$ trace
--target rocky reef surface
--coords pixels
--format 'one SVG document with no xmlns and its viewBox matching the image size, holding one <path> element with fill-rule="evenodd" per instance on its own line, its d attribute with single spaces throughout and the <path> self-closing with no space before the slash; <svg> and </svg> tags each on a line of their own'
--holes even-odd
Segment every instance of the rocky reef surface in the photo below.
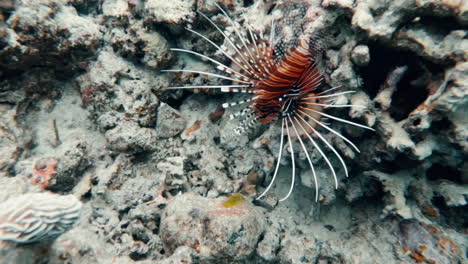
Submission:
<svg viewBox="0 0 468 264">
<path fill-rule="evenodd" d="M 297 155 L 299 180 L 291 197 L 283 202 L 277 202 L 290 188 L 289 152 L 286 147 L 278 181 L 271 192 L 261 200 L 254 200 L 269 183 L 274 170 L 281 128 L 278 124 L 259 125 L 240 136 L 233 132 L 238 123 L 228 117 L 235 109 L 222 109 L 221 104 L 239 99 L 231 94 L 202 91 L 163 90 L 169 86 L 215 84 L 218 79 L 196 74 L 166 74 L 163 69 L 192 69 L 214 72 L 213 66 L 192 56 L 174 53 L 171 46 L 193 50 L 214 58 L 220 54 L 209 43 L 184 29 L 192 27 L 220 45 L 224 38 L 198 11 L 213 19 L 222 28 L 230 26 L 212 0 L 4 0 L 0 2 L 0 208 L 30 208 L 7 216 L 3 209 L 0 216 L 0 263 L 308 263 L 435 263 L 440 264 L 467 263 L 468 193 L 468 2 L 460 0 L 336 0 L 306 1 L 230 0 L 218 1 L 234 20 L 256 32 L 266 29 L 274 19 L 285 41 L 292 27 L 312 29 L 327 33 L 327 47 L 323 55 L 324 84 L 357 92 L 341 96 L 339 101 L 368 107 L 330 110 L 337 117 L 350 119 L 374 127 L 375 133 L 331 121 L 332 127 L 350 138 L 362 151 L 357 154 L 340 138 L 325 130 L 323 134 L 344 155 L 350 175 L 345 178 L 338 160 L 331 158 L 339 175 L 339 188 L 335 191 L 329 169 L 318 151 L 311 149 L 311 156 L 321 183 L 320 201 L 315 203 L 312 173 L 303 154 Z M 28 241 L 29 233 L 11 234 L 11 224 L 38 206 L 55 217 L 54 240 Z M 73 202 L 73 218 L 77 207 L 80 199 L 80 217 L 67 233 L 71 221 L 63 212 L 67 199 Z M 46 196 L 64 200 L 59 202 L 20 198 L 53 192 Z M 302 19 L 288 19 L 299 9 L 305 11 Z M 28 230 L 18 229 L 14 232 L 37 232 L 38 226 Z"/>
</svg>

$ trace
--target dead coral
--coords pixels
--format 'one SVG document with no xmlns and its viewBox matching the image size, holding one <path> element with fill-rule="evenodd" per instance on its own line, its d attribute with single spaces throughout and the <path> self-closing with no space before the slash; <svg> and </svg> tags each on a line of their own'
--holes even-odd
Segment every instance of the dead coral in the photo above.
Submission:
<svg viewBox="0 0 468 264">
<path fill-rule="evenodd" d="M 71 61 L 80 61 L 92 55 L 97 49 L 101 43 L 102 36 L 100 30 L 100 26 L 92 21 L 91 19 L 79 16 L 74 8 L 66 5 L 65 1 L 57 0 L 52 1 L 22 1 L 14 10 L 4 26 L 4 33 L 0 38 L 6 42 L 4 46 L 0 51 L 0 58 L 3 62 L 0 68 L 15 69 L 20 69 L 31 64 L 44 66 L 61 65 L 68 67 L 75 65 L 70 65 Z M 82 52 L 74 52 L 78 50 L 82 50 Z"/>
<path fill-rule="evenodd" d="M 222 259 L 229 261 L 239 261 L 246 258 L 253 251 L 258 240 L 264 228 L 263 218 L 256 208 L 239 196 L 242 202 L 231 202 L 233 198 L 227 199 L 222 197 L 215 199 L 209 199 L 188 193 L 178 196 L 169 203 L 163 215 L 161 222 L 162 237 L 165 244 L 170 252 L 174 252 L 178 247 L 185 246 L 193 247 L 196 255 L 204 262 L 209 263 L 216 263 Z"/>
</svg>

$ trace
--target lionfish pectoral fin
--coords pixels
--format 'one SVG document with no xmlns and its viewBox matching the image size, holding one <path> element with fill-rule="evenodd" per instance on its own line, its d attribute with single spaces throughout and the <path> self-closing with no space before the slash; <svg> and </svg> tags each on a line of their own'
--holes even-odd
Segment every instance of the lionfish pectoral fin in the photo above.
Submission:
<svg viewBox="0 0 468 264">
<path fill-rule="evenodd" d="M 308 161 L 313 174 L 315 189 L 315 200 L 317 203 L 319 196 L 319 188 L 317 176 L 312 162 L 307 149 L 304 143 L 301 138 L 299 133 L 293 121 L 290 116 L 288 116 L 289 120 L 291 123 L 295 133 L 305 154 Z M 294 118 L 297 123 L 302 129 L 305 134 L 310 138 L 310 136 L 301 124 L 298 122 L 296 117 L 294 117 Z"/>
<path fill-rule="evenodd" d="M 314 134 L 315 135 L 334 153 L 339 160 L 343 167 L 345 174 L 346 177 L 348 177 L 348 172 L 347 167 L 344 161 L 341 156 L 337 151 L 315 128 L 300 115 L 298 115 L 299 119 L 306 125 L 311 129 Z M 311 135 L 307 133 L 308 137 L 309 136 Z M 317 120 L 311 120 L 315 122 Z"/>
<path fill-rule="evenodd" d="M 292 168 L 292 172 L 290 188 L 288 192 L 283 198 L 279 199 L 279 202 L 285 201 L 291 195 L 294 188 L 295 182 L 295 171 L 296 167 L 295 166 L 295 162 L 294 151 L 291 136 L 289 130 L 289 126 L 286 120 L 286 132 L 288 140 L 288 145 L 289 145 L 291 160 Z"/>
<path fill-rule="evenodd" d="M 256 200 L 260 199 L 270 190 L 274 183 L 277 175 L 278 173 L 279 168 L 282 156 L 283 147 L 284 139 L 284 133 L 285 121 L 284 119 L 282 120 L 281 129 L 280 144 L 277 157 L 277 161 L 274 173 L 271 181 L 267 187 L 256 199 Z"/>
</svg>

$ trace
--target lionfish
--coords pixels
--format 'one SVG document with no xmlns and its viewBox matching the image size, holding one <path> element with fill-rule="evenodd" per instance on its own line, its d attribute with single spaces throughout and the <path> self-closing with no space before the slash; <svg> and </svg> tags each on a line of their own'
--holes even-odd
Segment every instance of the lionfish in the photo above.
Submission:
<svg viewBox="0 0 468 264">
<path fill-rule="evenodd" d="M 3 240 L 25 244 L 54 239 L 74 226 L 79 220 L 82 204 L 74 195 L 60 195 L 48 192 L 41 193 L 28 193 L 12 198 L 0 203 L 0 242 Z"/>
<path fill-rule="evenodd" d="M 319 146 L 320 141 L 330 149 L 338 159 L 344 170 L 344 174 L 348 177 L 347 167 L 343 159 L 336 149 L 325 138 L 318 130 L 319 126 L 342 139 L 359 152 L 355 144 L 320 119 L 326 118 L 366 129 L 373 130 L 369 127 L 325 113 L 325 109 L 335 107 L 349 107 L 358 105 L 344 104 L 335 104 L 333 100 L 342 95 L 353 93 L 355 91 L 347 91 L 335 92 L 340 86 L 330 88 L 323 91 L 319 91 L 323 78 L 323 74 L 319 67 L 319 54 L 323 49 L 313 34 L 304 33 L 296 40 L 295 45 L 291 47 L 285 52 L 274 45 L 275 35 L 275 23 L 273 19 L 268 38 L 264 36 L 263 32 L 256 33 L 248 26 L 243 28 L 229 16 L 223 8 L 215 4 L 232 27 L 234 32 L 223 30 L 211 19 L 201 11 L 197 12 L 206 20 L 224 37 L 225 43 L 220 46 L 204 35 L 190 28 L 185 29 L 200 37 L 209 43 L 230 61 L 231 65 L 227 65 L 213 58 L 191 50 L 172 48 L 173 51 L 191 54 L 213 63 L 222 74 L 193 70 L 165 70 L 165 72 L 185 72 L 215 77 L 233 83 L 229 85 L 220 85 L 167 87 L 166 89 L 218 89 L 222 92 L 249 94 L 247 99 L 235 102 L 222 104 L 223 108 L 244 104 L 248 104 L 244 109 L 231 115 L 231 119 L 238 117 L 244 118 L 236 129 L 237 134 L 243 133 L 257 122 L 265 124 L 275 122 L 281 123 L 280 145 L 277 156 L 276 166 L 271 180 L 266 189 L 255 199 L 260 199 L 268 192 L 275 182 L 283 153 L 285 136 L 288 142 L 290 152 L 292 168 L 291 184 L 288 192 L 280 201 L 286 200 L 291 194 L 294 188 L 296 168 L 293 141 L 293 135 L 297 138 L 311 168 L 315 187 L 315 201 L 319 199 L 319 185 L 316 172 L 306 145 L 307 139 L 324 159 L 332 173 L 336 190 L 338 186 L 338 179 L 334 168 L 328 157 Z"/>
</svg>

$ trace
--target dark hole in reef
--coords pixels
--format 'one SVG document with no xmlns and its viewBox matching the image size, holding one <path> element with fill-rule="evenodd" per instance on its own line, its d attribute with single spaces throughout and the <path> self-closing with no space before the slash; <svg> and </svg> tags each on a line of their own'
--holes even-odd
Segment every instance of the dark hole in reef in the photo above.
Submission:
<svg viewBox="0 0 468 264">
<path fill-rule="evenodd" d="M 135 154 L 134 155 L 134 163 L 146 163 L 150 162 L 151 158 L 151 154 L 153 154 L 149 151 L 141 151 L 143 152 L 139 152 Z"/>
<path fill-rule="evenodd" d="M 4 68 L 5 66 L 8 67 L 7 65 L 0 65 L 0 77 L 3 83 L 3 80 L 15 80 L 13 81 L 19 80 L 24 73 L 25 71 L 17 69 L 12 69 Z M 12 90 L 16 89 L 13 87 L 16 87 L 12 85 L 11 88 L 12 86 L 11 90 Z M 0 57 L 0 59 L 4 59 L 2 58 Z M 4 89 L 3 86 L 2 89 Z M 1 90 L 4 91 L 6 90 Z"/>
<path fill-rule="evenodd" d="M 127 208 L 126 208 L 122 210 L 119 211 L 119 215 L 118 216 L 120 222 L 127 213 L 128 215 L 128 213 L 131 208 L 129 207 Z"/>
<path fill-rule="evenodd" d="M 375 104 L 374 104 L 376 108 L 380 110 L 381 108 L 382 110 L 382 106 L 380 102 L 375 102 Z"/>
<path fill-rule="evenodd" d="M 91 188 L 89 191 L 82 195 L 82 199 L 85 201 L 89 201 L 92 197 Z"/>
<path fill-rule="evenodd" d="M 151 230 L 152 233 L 157 235 L 159 234 L 160 226 L 161 219 L 160 215 L 155 215 L 157 216 L 154 216 L 153 220 L 158 224 L 153 228 Z"/>
<path fill-rule="evenodd" d="M 453 207 L 448 207 L 445 202 L 444 198 L 440 196 L 435 196 L 431 201 L 433 205 L 437 207 L 441 216 L 440 221 L 442 225 L 448 226 L 460 232 L 468 228 L 468 218 L 466 213 L 468 209 L 468 205 Z"/>
<path fill-rule="evenodd" d="M 357 69 L 357 71 L 363 79 L 363 89 L 369 94 L 371 98 L 375 97 L 380 89 L 384 84 L 389 74 L 396 68 L 402 66 L 407 66 L 408 68 L 398 83 L 397 88 L 392 97 L 392 103 L 389 111 L 391 116 L 397 121 L 405 119 L 411 111 L 412 111 L 426 99 L 428 95 L 425 85 L 412 83 L 416 80 L 428 72 L 435 74 L 442 72 L 443 67 L 435 64 L 409 51 L 403 51 L 384 46 L 375 41 L 368 43 L 371 61 L 367 66 Z"/>
<path fill-rule="evenodd" d="M 430 128 L 433 133 L 436 134 L 440 134 L 441 131 L 445 131 L 450 130 L 450 128 L 453 126 L 451 122 L 448 118 L 441 118 L 443 119 L 433 121 Z"/>
<path fill-rule="evenodd" d="M 420 20 L 416 23 L 422 26 L 433 33 L 434 34 L 438 34 L 443 36 L 448 35 L 451 31 L 456 30 L 462 30 L 464 29 L 462 25 L 454 18 L 456 17 L 447 17 L 427 16 L 420 16 Z"/>
<path fill-rule="evenodd" d="M 364 187 L 363 196 L 356 200 L 351 203 L 352 209 L 358 210 L 362 207 L 363 201 L 368 208 L 381 208 L 382 204 L 382 200 L 386 192 L 383 185 L 381 181 L 372 177 L 370 177 L 366 179 L 359 179 L 360 185 Z"/>
<path fill-rule="evenodd" d="M 136 252 L 131 252 L 129 255 L 130 258 L 135 261 L 141 260 L 146 258 L 147 256 L 147 254 L 143 254 Z"/>
<path fill-rule="evenodd" d="M 3 17 L 3 21 L 7 21 L 9 17 L 10 17 L 14 10 L 14 6 L 10 6 L 6 7 L 4 6 L 0 6 L 0 15 L 4 16 Z"/>
<path fill-rule="evenodd" d="M 164 190 L 163 192 L 162 190 L 161 196 L 164 198 L 168 199 L 170 194 L 168 190 Z"/>
<path fill-rule="evenodd" d="M 122 104 L 118 106 L 117 111 L 121 113 L 125 113 L 126 112 L 125 108 Z"/>
<path fill-rule="evenodd" d="M 421 123 L 421 119 L 419 118 L 417 118 L 412 121 L 412 125 L 415 127 L 419 126 Z"/>
<path fill-rule="evenodd" d="M 169 193 L 172 195 L 170 196 L 175 196 L 181 192 L 184 193 L 185 191 L 183 187 L 181 186 L 180 186 L 177 188 L 169 190 Z"/>
<path fill-rule="evenodd" d="M 100 2 L 102 1 L 94 0 L 88 0 L 84 1 L 76 1 L 72 2 L 72 4 L 80 15 L 84 15 L 95 14 L 99 11 L 101 3 Z"/>
<path fill-rule="evenodd" d="M 141 234 L 137 233 L 138 234 L 132 234 L 132 239 L 135 241 L 144 241 L 143 236 L 142 238 Z"/>
<path fill-rule="evenodd" d="M 427 89 L 423 86 L 414 86 L 411 82 L 419 77 L 424 74 L 421 68 L 417 68 L 416 66 L 410 66 L 403 76 L 399 83 L 397 85 L 397 89 L 392 96 L 392 105 L 389 110 L 391 115 L 396 121 L 400 121 L 408 117 L 409 114 L 427 98 L 428 94 Z"/>
<path fill-rule="evenodd" d="M 254 4 L 252 3 L 255 1 L 251 0 L 244 0 L 243 5 L 244 7 L 248 7 Z"/>
<path fill-rule="evenodd" d="M 180 98 L 167 97 L 167 98 L 163 101 L 171 107 L 178 110 L 183 102 L 184 102 L 186 98 L 192 94 L 193 93 L 186 91 L 188 92 L 184 92 Z M 167 92 L 169 93 L 173 92 L 171 91 Z"/>
<path fill-rule="evenodd" d="M 389 160 L 383 160 L 381 164 L 381 170 L 386 173 L 392 174 L 404 169 L 408 169 L 420 166 L 422 164 L 421 163 L 417 161 L 410 158 L 407 153 L 399 153 L 395 158 L 391 157 L 387 157 L 391 159 Z"/>
<path fill-rule="evenodd" d="M 145 57 L 145 52 L 144 50 L 146 46 L 146 43 L 142 41 L 138 41 L 135 46 L 136 46 L 137 50 L 136 48 L 135 57 L 138 59 L 143 59 L 144 55 Z"/>
<path fill-rule="evenodd" d="M 427 170 L 426 175 L 428 179 L 428 180 L 432 181 L 439 180 L 446 180 L 454 182 L 459 184 L 463 184 L 462 175 L 462 173 L 454 168 L 440 164 L 435 163 L 437 164 L 434 164 Z"/>
<path fill-rule="evenodd" d="M 183 167 L 184 171 L 192 171 L 197 169 L 198 167 L 193 163 L 192 159 L 186 159 L 185 161 L 184 159 Z"/>
</svg>

